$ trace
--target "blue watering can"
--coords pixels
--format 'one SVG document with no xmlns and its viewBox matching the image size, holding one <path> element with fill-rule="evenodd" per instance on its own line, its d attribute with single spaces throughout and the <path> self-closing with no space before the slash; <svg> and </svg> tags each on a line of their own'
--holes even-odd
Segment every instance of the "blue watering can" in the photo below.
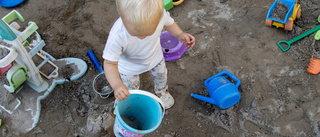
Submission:
<svg viewBox="0 0 320 137">
<path fill-rule="evenodd" d="M 191 94 L 191 96 L 197 99 L 216 105 L 221 108 L 224 109 L 228 108 L 234 105 L 240 100 L 241 96 L 239 90 L 238 92 L 238 88 L 240 84 L 240 80 L 230 73 L 231 72 L 226 71 L 222 71 L 216 75 L 206 80 L 205 81 L 205 85 L 211 97 L 207 97 L 195 94 Z M 228 76 L 236 82 L 236 84 L 231 83 L 227 78 L 222 75 L 226 75 Z"/>
</svg>

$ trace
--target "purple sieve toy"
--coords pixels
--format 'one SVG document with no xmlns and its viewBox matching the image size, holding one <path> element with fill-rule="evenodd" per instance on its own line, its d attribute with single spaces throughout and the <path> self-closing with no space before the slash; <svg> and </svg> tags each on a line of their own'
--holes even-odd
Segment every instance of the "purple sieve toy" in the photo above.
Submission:
<svg viewBox="0 0 320 137">
<path fill-rule="evenodd" d="M 165 61 L 171 61 L 175 60 L 179 58 L 184 54 L 187 49 L 185 45 L 185 44 L 182 43 L 175 37 L 168 32 L 166 31 L 165 31 L 161 33 L 160 38 L 160 42 L 164 56 Z"/>
</svg>

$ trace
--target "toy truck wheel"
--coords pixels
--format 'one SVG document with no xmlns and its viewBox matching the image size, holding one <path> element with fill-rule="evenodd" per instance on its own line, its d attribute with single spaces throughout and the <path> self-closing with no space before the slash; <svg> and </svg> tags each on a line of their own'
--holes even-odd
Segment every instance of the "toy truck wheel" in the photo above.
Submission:
<svg viewBox="0 0 320 137">
<path fill-rule="evenodd" d="M 272 27 L 272 20 L 268 19 L 267 18 L 265 22 L 266 26 Z"/>
<path fill-rule="evenodd" d="M 290 31 L 293 29 L 293 21 L 292 20 L 288 20 L 285 24 L 285 25 L 284 29 Z"/>
<path fill-rule="evenodd" d="M 296 15 L 296 18 L 300 18 L 301 16 L 301 12 L 302 12 L 300 8 L 299 8 Z"/>
</svg>

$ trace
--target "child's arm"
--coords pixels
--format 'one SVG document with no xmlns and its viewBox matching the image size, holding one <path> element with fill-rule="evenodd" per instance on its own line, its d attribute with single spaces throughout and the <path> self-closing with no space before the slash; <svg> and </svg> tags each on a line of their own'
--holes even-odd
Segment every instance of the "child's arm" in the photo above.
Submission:
<svg viewBox="0 0 320 137">
<path fill-rule="evenodd" d="M 114 94 L 115 98 L 119 101 L 126 99 L 130 94 L 126 85 L 124 85 L 120 78 L 118 70 L 118 62 L 113 62 L 108 60 L 104 60 L 104 71 L 107 79 L 111 86 L 114 90 Z"/>
<path fill-rule="evenodd" d="M 192 47 L 195 45 L 195 39 L 191 34 L 183 32 L 180 28 L 176 23 L 175 21 L 173 24 L 168 26 L 164 26 L 164 29 L 168 31 L 168 32 L 174 36 L 180 40 L 178 41 L 180 41 L 185 44 L 187 48 Z"/>
</svg>

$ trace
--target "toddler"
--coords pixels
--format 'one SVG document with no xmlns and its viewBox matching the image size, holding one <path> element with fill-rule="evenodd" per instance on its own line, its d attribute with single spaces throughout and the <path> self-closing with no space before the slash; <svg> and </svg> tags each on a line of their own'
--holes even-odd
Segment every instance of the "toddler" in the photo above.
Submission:
<svg viewBox="0 0 320 137">
<path fill-rule="evenodd" d="M 119 101 L 126 99 L 131 94 L 127 91 L 130 89 L 139 89 L 140 83 L 139 74 L 149 71 L 154 81 L 154 90 L 156 94 L 164 103 L 166 110 L 174 105 L 174 99 L 167 90 L 167 71 L 160 43 L 160 36 L 162 29 L 166 30 L 185 44 L 187 48 L 195 46 L 195 38 L 190 34 L 183 32 L 170 16 L 168 12 L 164 10 L 164 5 L 163 0 L 116 0 L 117 8 L 120 17 L 114 24 L 110 32 L 103 52 L 104 64 L 104 70 L 107 79 L 114 91 L 115 98 Z"/>
</svg>

